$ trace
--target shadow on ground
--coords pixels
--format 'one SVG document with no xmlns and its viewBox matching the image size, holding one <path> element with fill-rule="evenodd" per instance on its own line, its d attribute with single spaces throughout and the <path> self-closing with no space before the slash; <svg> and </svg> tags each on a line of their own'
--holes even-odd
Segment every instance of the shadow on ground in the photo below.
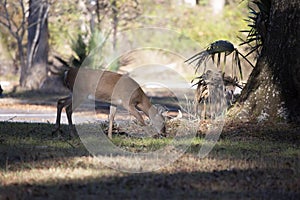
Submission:
<svg viewBox="0 0 300 200">
<path fill-rule="evenodd" d="M 293 177 L 293 172 L 287 169 L 277 170 L 279 169 L 264 169 L 262 170 L 238 170 L 222 171 L 204 172 L 198 171 L 170 173 L 126 174 L 122 176 L 118 176 L 97 178 L 90 177 L 90 180 L 79 180 L 65 181 L 49 184 L 17 184 L 0 188 L 1 193 L 0 197 L 11 199 L 39 199 L 43 198 L 52 199 L 299 199 L 300 197 L 298 180 Z"/>
</svg>

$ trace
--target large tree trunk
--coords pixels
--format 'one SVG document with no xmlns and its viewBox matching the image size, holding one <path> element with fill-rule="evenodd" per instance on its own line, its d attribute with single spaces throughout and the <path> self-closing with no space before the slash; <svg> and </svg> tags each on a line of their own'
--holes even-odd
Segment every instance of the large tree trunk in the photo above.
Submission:
<svg viewBox="0 0 300 200">
<path fill-rule="evenodd" d="M 47 72 L 48 52 L 49 48 L 48 43 L 48 23 L 47 21 L 49 5 L 48 6 L 47 0 L 30 0 L 29 3 L 28 31 L 27 59 L 26 70 L 22 70 L 21 78 L 20 80 L 21 86 L 30 89 L 38 89 L 46 78 L 47 76 Z"/>
<path fill-rule="evenodd" d="M 266 37 L 261 54 L 254 69 L 249 78 L 248 82 L 241 95 L 239 101 L 241 109 L 234 108 L 234 112 L 238 110 L 237 115 L 239 118 L 244 117 L 260 121 L 275 121 L 284 120 L 300 122 L 300 55 L 299 45 L 300 27 L 300 0 L 272 0 L 271 3 L 270 17 Z"/>
</svg>

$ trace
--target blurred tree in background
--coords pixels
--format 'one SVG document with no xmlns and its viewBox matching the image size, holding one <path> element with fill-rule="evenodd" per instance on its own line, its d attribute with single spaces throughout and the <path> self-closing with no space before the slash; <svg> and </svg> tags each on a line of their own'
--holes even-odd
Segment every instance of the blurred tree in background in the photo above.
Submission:
<svg viewBox="0 0 300 200">
<path fill-rule="evenodd" d="M 87 10 L 85 19 L 88 20 L 82 24 L 90 25 L 81 27 L 81 33 L 76 37 L 78 38 L 72 40 L 72 46 L 73 56 L 71 59 L 72 64 L 76 66 L 80 66 L 84 60 L 88 62 L 90 67 L 95 68 L 101 68 L 102 61 L 101 48 L 105 43 L 109 35 L 113 35 L 109 38 L 113 38 L 108 42 L 111 42 L 114 51 L 116 51 L 117 45 L 117 35 L 119 31 L 123 31 L 133 26 L 130 25 L 135 23 L 134 20 L 141 14 L 140 5 L 137 0 L 123 0 L 119 1 L 113 0 L 90 0 L 85 3 L 81 2 L 80 4 L 81 10 Z M 98 48 L 98 54 L 94 56 L 91 54 L 94 49 Z M 89 60 L 85 60 L 88 57 Z"/>
<path fill-rule="evenodd" d="M 24 2 L 20 0 L 17 2 L 9 2 L 5 0 L 0 2 L 0 18 L 1 34 L 2 38 L 1 42 L 5 43 L 5 45 L 9 52 L 13 51 L 15 55 L 11 55 L 13 61 L 16 65 L 25 66 L 26 64 L 24 48 L 24 42 L 26 30 L 27 26 L 25 13 L 27 12 Z M 18 49 L 15 52 L 14 49 Z"/>
<path fill-rule="evenodd" d="M 20 85 L 30 88 L 38 88 L 49 73 L 49 63 L 45 62 L 49 52 L 49 58 L 52 64 L 53 55 L 58 55 L 71 63 L 76 56 L 77 52 L 72 49 L 73 43 L 80 36 L 85 45 L 84 52 L 89 53 L 89 51 L 93 33 L 96 29 L 104 37 L 111 35 L 109 42 L 115 47 L 117 46 L 117 33 L 128 29 L 148 26 L 161 27 L 173 29 L 197 41 L 204 47 L 209 43 L 217 39 L 226 39 L 238 44 L 236 36 L 236 30 L 242 29 L 247 24 L 239 19 L 243 19 L 247 14 L 246 4 L 240 4 L 236 1 L 227 1 L 221 16 L 216 18 L 212 16 L 211 10 L 209 7 L 209 1 L 199 1 L 199 6 L 190 6 L 187 4 L 177 3 L 180 1 L 170 0 L 163 1 L 159 0 L 152 1 L 124 0 L 117 1 L 111 0 L 74 0 L 56 1 L 52 0 L 44 1 L 35 1 L 41 5 L 43 15 L 38 24 L 29 25 L 29 5 L 30 1 L 21 0 L 15 1 L 10 0 L 0 1 L 0 26 L 5 28 L 0 29 L 2 47 L 6 48 L 6 50 L 2 49 L 0 51 L 6 51 L 13 59 L 16 67 L 18 66 L 20 74 Z M 43 57 L 37 56 L 35 60 L 32 56 L 44 54 L 43 68 L 37 68 L 33 67 L 32 62 L 39 61 Z M 9 14 L 10 25 L 8 24 L 6 10 Z M 162 41 L 158 39 L 157 42 L 166 43 L 169 41 Z M 29 78 L 26 81 L 26 76 L 31 76 L 35 79 Z M 35 33 L 39 34 L 39 37 L 33 37 Z M 181 48 L 181 44 L 178 43 L 177 48 Z M 45 28 L 45 30 L 36 29 L 37 27 L 41 28 Z M 35 13 L 37 18 L 39 13 Z M 45 42 L 40 44 L 36 42 Z M 34 75 L 35 71 L 38 75 Z"/>
<path fill-rule="evenodd" d="M 47 21 L 49 6 L 47 0 L 38 0 L 32 1 L 30 0 L 28 5 L 24 1 L 20 0 L 17 2 L 4 0 L 6 1 L 1 1 L 0 8 L 1 12 L 0 19 L 0 24 L 7 29 L 9 33 L 16 41 L 18 50 L 14 59 L 19 61 L 20 67 L 20 79 L 19 83 L 22 87 L 30 89 L 38 89 L 41 83 L 45 80 L 47 73 L 48 51 L 48 26 Z M 25 48 L 24 42 L 26 30 L 27 30 L 27 48 Z M 27 54 L 27 58 L 25 60 L 25 54 Z M 27 18 L 27 13 L 29 14 Z M 25 8 L 28 6 L 28 9 Z"/>
<path fill-rule="evenodd" d="M 20 86 L 30 89 L 39 89 L 42 82 L 47 78 L 48 64 L 48 53 L 49 49 L 48 40 L 49 36 L 48 27 L 48 14 L 50 7 L 47 0 L 29 0 L 29 11 L 27 32 L 28 36 L 27 43 L 27 64 L 22 67 L 20 79 Z"/>
</svg>

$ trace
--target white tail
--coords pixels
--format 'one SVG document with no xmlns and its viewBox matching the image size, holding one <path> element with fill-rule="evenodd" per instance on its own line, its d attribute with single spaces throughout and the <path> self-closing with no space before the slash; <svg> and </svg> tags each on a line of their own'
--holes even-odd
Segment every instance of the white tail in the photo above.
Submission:
<svg viewBox="0 0 300 200">
<path fill-rule="evenodd" d="M 113 122 L 116 111 L 116 105 L 122 105 L 127 110 L 143 125 L 145 125 L 143 118 L 136 108 L 142 111 L 147 115 L 158 132 L 161 133 L 165 132 L 165 126 L 164 119 L 161 113 L 154 107 L 137 82 L 128 76 L 119 74 L 114 72 L 97 70 L 86 69 L 70 68 L 65 74 L 65 83 L 68 88 L 72 92 L 70 96 L 58 100 L 57 107 L 57 114 L 55 130 L 53 132 L 60 130 L 60 122 L 62 109 L 66 106 L 66 113 L 71 132 L 72 135 L 74 130 L 72 119 L 72 112 L 90 95 L 94 95 L 96 100 L 110 103 L 109 126 L 108 137 L 112 139 L 112 134 Z M 76 87 L 74 88 L 75 80 L 76 82 Z"/>
</svg>

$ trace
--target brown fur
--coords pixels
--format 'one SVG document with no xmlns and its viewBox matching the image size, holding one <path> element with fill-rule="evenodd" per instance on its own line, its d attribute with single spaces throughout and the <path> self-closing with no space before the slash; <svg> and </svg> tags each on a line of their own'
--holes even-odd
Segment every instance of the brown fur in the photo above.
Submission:
<svg viewBox="0 0 300 200">
<path fill-rule="evenodd" d="M 126 109 L 143 125 L 146 125 L 141 115 L 136 108 L 137 108 L 144 112 L 150 119 L 159 132 L 164 132 L 165 129 L 164 124 L 164 120 L 161 114 L 152 104 L 137 82 L 128 76 L 119 74 L 114 72 L 88 69 L 84 69 L 72 68 L 66 72 L 64 81 L 66 85 L 72 93 L 70 96 L 58 100 L 57 109 L 57 115 L 55 132 L 59 130 L 60 126 L 60 121 L 62 108 L 66 106 L 66 111 L 69 124 L 71 128 L 71 134 L 73 129 L 71 116 L 74 109 L 78 107 L 82 102 L 85 99 L 90 95 L 94 95 L 96 100 L 111 103 L 108 137 L 112 138 L 112 127 L 117 105 L 121 105 Z"/>
</svg>

